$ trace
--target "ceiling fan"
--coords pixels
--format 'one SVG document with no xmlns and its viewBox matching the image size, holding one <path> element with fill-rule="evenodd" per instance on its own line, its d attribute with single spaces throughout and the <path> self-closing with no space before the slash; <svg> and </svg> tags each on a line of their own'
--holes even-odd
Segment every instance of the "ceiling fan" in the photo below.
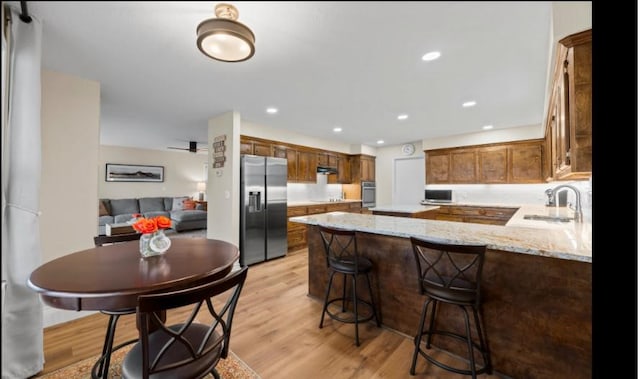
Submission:
<svg viewBox="0 0 640 379">
<path fill-rule="evenodd" d="M 205 147 L 203 148 L 197 148 L 198 142 L 194 141 L 189 141 L 189 147 L 188 148 L 172 147 L 168 147 L 168 149 L 172 149 L 183 150 L 188 151 L 194 153 L 201 151 L 205 151 L 209 150 Z"/>
</svg>

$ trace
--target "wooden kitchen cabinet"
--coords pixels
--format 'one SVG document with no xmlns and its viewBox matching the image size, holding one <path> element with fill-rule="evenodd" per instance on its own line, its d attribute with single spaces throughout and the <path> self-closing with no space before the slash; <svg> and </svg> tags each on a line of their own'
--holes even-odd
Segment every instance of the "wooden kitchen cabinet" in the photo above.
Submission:
<svg viewBox="0 0 640 379">
<path fill-rule="evenodd" d="M 425 171 L 426 184 L 433 184 L 450 183 L 450 155 L 449 151 L 425 151 L 425 165 L 426 173 Z"/>
<path fill-rule="evenodd" d="M 350 165 L 351 169 L 351 183 L 358 184 L 364 181 L 375 181 L 375 157 L 367 155 L 359 154 L 361 155 L 354 155 L 350 157 L 351 163 Z"/>
<path fill-rule="evenodd" d="M 508 160 L 509 170 L 508 168 L 509 178 L 508 183 L 540 183 L 543 178 L 543 141 L 533 143 L 513 145 L 509 147 L 508 152 L 509 153 Z"/>
<path fill-rule="evenodd" d="M 480 183 L 507 183 L 508 161 L 508 150 L 506 146 L 500 146 L 500 147 L 481 149 L 478 152 L 478 159 L 480 176 L 479 179 Z"/>
<path fill-rule="evenodd" d="M 337 174 L 330 174 L 328 177 L 328 184 L 347 184 L 351 183 L 351 178 L 349 161 L 349 157 L 346 155 L 335 155 L 335 166 L 337 170 Z M 329 159 L 329 163 L 331 163 L 331 159 Z M 334 167 L 333 165 L 329 167 Z"/>
<path fill-rule="evenodd" d="M 298 158 L 297 181 L 300 182 L 309 182 L 316 183 L 317 179 L 316 177 L 317 173 L 317 156 L 315 153 L 306 151 L 298 151 Z"/>
<path fill-rule="evenodd" d="M 549 175 L 549 180 L 572 180 L 589 178 L 592 170 L 592 30 L 582 32 L 571 35 L 559 41 L 557 50 L 558 57 L 556 62 L 552 94 L 550 101 L 546 124 L 546 137 L 550 142 L 546 145 L 552 150 L 548 159 Z"/>
<path fill-rule="evenodd" d="M 307 247 L 306 231 L 307 229 L 306 225 L 304 224 L 288 221 L 287 224 L 287 234 L 288 252 L 295 251 Z M 307 206 L 297 206 L 293 207 L 287 207 L 287 217 L 303 216 L 307 214 Z"/>
<path fill-rule="evenodd" d="M 530 140 L 505 143 L 470 146 L 459 148 L 454 148 L 431 150 L 425 151 L 426 184 L 478 184 L 483 183 L 487 184 L 508 183 L 540 183 L 544 181 L 543 175 L 544 149 L 545 140 Z"/>
<path fill-rule="evenodd" d="M 495 225 L 500 225 L 504 226 L 515 213 L 518 208 L 499 207 L 458 206 L 441 205 L 437 210 L 429 212 L 428 217 L 423 217 L 443 221 L 449 221 L 486 224 Z"/>
<path fill-rule="evenodd" d="M 263 156 L 272 156 L 271 144 L 260 141 L 241 136 L 240 143 L 240 154 L 245 154 Z"/>
<path fill-rule="evenodd" d="M 289 182 L 298 180 L 298 152 L 295 150 L 290 148 L 286 150 L 287 168 L 287 181 Z"/>
<path fill-rule="evenodd" d="M 473 150 L 463 150 L 459 151 L 455 151 L 451 153 L 451 179 L 452 183 L 477 183 L 476 152 Z"/>
<path fill-rule="evenodd" d="M 286 159 L 287 157 L 287 148 L 283 146 L 276 146 L 272 145 L 272 155 L 273 157 L 284 158 Z"/>
</svg>

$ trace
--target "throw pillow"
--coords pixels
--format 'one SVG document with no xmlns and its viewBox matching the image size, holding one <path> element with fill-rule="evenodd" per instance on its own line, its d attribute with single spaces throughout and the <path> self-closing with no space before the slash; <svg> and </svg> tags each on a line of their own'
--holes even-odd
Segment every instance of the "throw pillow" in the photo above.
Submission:
<svg viewBox="0 0 640 379">
<path fill-rule="evenodd" d="M 188 199 L 183 201 L 183 210 L 195 210 L 195 205 L 196 207 L 195 201 Z"/>
<path fill-rule="evenodd" d="M 189 197 L 185 197 L 187 196 L 183 197 L 175 197 L 174 196 L 171 210 L 183 210 L 184 208 L 183 203 L 185 200 L 189 200 Z"/>
<path fill-rule="evenodd" d="M 109 213 L 103 201 L 100 200 L 99 203 L 99 216 L 108 216 L 109 214 Z"/>
</svg>

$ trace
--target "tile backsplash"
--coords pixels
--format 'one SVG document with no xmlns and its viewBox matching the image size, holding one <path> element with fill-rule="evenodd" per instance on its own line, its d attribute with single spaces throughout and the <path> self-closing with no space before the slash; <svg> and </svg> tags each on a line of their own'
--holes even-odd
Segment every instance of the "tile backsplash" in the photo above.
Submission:
<svg viewBox="0 0 640 379">
<path fill-rule="evenodd" d="M 287 183 L 287 201 L 291 202 L 312 201 L 316 200 L 327 201 L 331 198 L 340 198 L 342 191 L 342 184 L 327 184 L 328 175 L 324 175 L 318 174 L 316 183 Z"/>
</svg>

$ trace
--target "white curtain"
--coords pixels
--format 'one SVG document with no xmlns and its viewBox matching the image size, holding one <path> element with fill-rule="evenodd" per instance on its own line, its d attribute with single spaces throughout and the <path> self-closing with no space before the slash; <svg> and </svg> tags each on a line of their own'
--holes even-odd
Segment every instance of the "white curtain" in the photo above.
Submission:
<svg viewBox="0 0 640 379">
<path fill-rule="evenodd" d="M 40 121 L 41 103 L 41 52 L 42 24 L 33 14 L 31 23 L 22 22 L 16 9 L 5 9 L 5 14 L 10 14 L 11 21 L 3 36 L 3 67 L 3 80 L 7 88 L 3 88 L 3 111 L 2 134 L 2 278 L 4 289 L 2 305 L 2 378 L 27 378 L 41 371 L 44 364 L 43 339 L 43 321 L 42 306 L 37 293 L 27 287 L 27 281 L 32 271 L 42 263 L 39 223 L 39 199 L 41 168 L 41 125 Z"/>
</svg>

